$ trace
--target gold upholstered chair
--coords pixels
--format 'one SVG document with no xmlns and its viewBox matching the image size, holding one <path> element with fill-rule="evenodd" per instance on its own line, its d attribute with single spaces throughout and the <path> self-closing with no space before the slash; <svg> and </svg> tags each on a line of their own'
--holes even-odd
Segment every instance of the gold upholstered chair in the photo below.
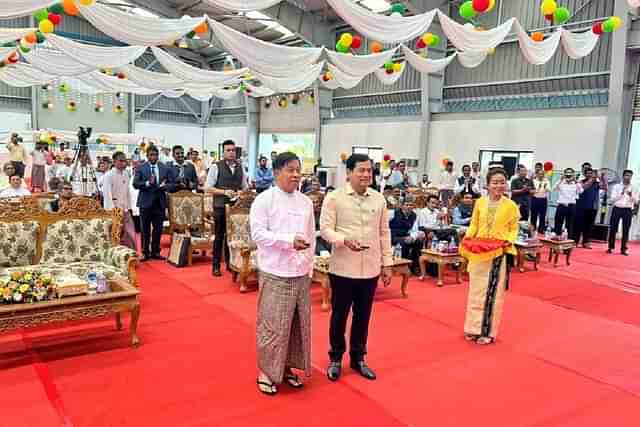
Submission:
<svg viewBox="0 0 640 427">
<path fill-rule="evenodd" d="M 233 281 L 240 281 L 240 292 L 244 293 L 248 290 L 247 285 L 250 279 L 257 280 L 257 248 L 251 237 L 249 215 L 250 207 L 255 197 L 255 193 L 249 192 L 245 192 L 240 194 L 235 204 L 231 205 L 226 205 L 226 226 L 227 244 L 229 248 L 230 259 L 227 264 L 232 273 Z"/>
<path fill-rule="evenodd" d="M 179 232 L 184 233 L 190 236 L 190 248 L 188 252 L 188 264 L 192 266 L 192 257 L 194 251 L 200 251 L 204 256 L 212 247 L 214 236 L 212 225 L 205 219 L 204 198 L 202 194 L 195 193 L 188 191 L 181 191 L 169 195 L 169 220 L 172 237 L 174 232 Z"/>
</svg>

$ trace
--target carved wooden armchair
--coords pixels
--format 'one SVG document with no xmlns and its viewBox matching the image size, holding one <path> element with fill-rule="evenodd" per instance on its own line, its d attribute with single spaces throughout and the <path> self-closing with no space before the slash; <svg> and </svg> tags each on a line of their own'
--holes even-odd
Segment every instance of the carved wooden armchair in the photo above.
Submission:
<svg viewBox="0 0 640 427">
<path fill-rule="evenodd" d="M 249 216 L 250 207 L 255 197 L 255 193 L 249 192 L 243 192 L 239 196 L 235 204 L 226 206 L 226 232 L 227 244 L 229 248 L 230 258 L 227 264 L 232 272 L 233 281 L 236 282 L 239 277 L 240 285 L 240 292 L 247 292 L 247 285 L 250 278 L 257 280 L 257 272 L 256 245 L 251 239 Z"/>
<path fill-rule="evenodd" d="M 204 198 L 202 194 L 195 193 L 188 191 L 181 191 L 169 195 L 169 217 L 170 227 L 173 237 L 173 232 L 181 232 L 190 236 L 190 247 L 188 253 L 188 264 L 192 266 L 192 257 L 194 251 L 201 251 L 204 256 L 212 247 L 214 236 L 213 229 L 210 222 L 207 221 L 205 217 Z"/>
</svg>

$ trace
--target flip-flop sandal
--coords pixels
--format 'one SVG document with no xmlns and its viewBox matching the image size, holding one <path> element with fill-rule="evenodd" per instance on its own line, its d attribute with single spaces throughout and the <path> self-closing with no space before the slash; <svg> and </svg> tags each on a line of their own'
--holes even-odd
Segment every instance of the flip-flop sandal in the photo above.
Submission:
<svg viewBox="0 0 640 427">
<path fill-rule="evenodd" d="M 465 334 L 464 336 L 465 340 L 470 341 L 476 341 L 478 338 L 478 336 L 469 334 Z"/>
<path fill-rule="evenodd" d="M 290 373 L 286 374 L 285 373 L 285 378 L 284 378 L 288 385 L 292 387 L 293 388 L 302 388 L 304 385 L 300 380 L 298 376 L 294 374 Z"/>
<path fill-rule="evenodd" d="M 477 344 L 482 345 L 488 345 L 494 343 L 494 339 L 490 337 L 479 337 L 476 341 Z"/>
<path fill-rule="evenodd" d="M 277 394 L 277 390 L 275 384 L 264 381 L 260 381 L 260 379 L 257 379 L 257 383 L 259 391 L 264 394 L 266 395 L 273 396 Z"/>
</svg>

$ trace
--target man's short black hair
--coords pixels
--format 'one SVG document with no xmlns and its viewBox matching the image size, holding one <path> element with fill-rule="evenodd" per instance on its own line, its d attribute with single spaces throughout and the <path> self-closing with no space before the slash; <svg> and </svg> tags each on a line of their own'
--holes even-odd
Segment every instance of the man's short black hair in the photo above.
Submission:
<svg viewBox="0 0 640 427">
<path fill-rule="evenodd" d="M 282 170 L 289 162 L 294 161 L 298 161 L 300 164 L 300 158 L 294 153 L 289 151 L 278 154 L 273 163 L 273 170 Z"/>
<path fill-rule="evenodd" d="M 434 195 L 435 194 L 431 194 L 427 196 L 427 203 L 431 201 L 433 199 L 439 200 L 438 196 Z"/>
<path fill-rule="evenodd" d="M 352 154 L 346 161 L 346 166 L 347 170 L 352 171 L 355 169 L 357 163 L 364 162 L 371 162 L 371 160 L 369 156 L 364 154 L 359 154 L 355 153 L 357 154 Z"/>
<path fill-rule="evenodd" d="M 150 145 L 147 149 L 146 151 L 147 155 L 152 152 L 156 152 L 154 153 L 159 154 L 159 150 L 158 150 L 157 146 L 153 145 Z"/>
<path fill-rule="evenodd" d="M 468 164 L 466 164 L 462 166 L 462 170 L 465 170 L 467 168 L 471 169 L 471 166 Z"/>
<path fill-rule="evenodd" d="M 236 145 L 234 141 L 229 139 L 224 141 L 223 140 L 222 146 L 223 148 L 229 145 Z"/>
<path fill-rule="evenodd" d="M 623 175 L 628 174 L 634 175 L 633 174 L 634 172 L 633 171 L 629 169 L 625 169 L 623 172 Z"/>
<path fill-rule="evenodd" d="M 454 164 L 454 162 L 449 160 L 449 161 L 446 162 L 446 165 L 449 166 L 453 166 Z"/>
<path fill-rule="evenodd" d="M 584 162 L 581 166 L 581 168 L 585 168 L 585 166 L 587 166 L 591 167 L 593 165 L 589 162 Z"/>
<path fill-rule="evenodd" d="M 123 158 L 121 159 L 126 160 L 126 156 L 124 152 L 120 151 L 116 151 L 112 156 L 113 161 L 119 160 L 117 159 L 119 158 Z"/>
<path fill-rule="evenodd" d="M 535 167 L 543 167 L 543 163 L 541 162 L 536 162 L 535 165 Z"/>
<path fill-rule="evenodd" d="M 183 146 L 179 145 L 176 145 L 172 147 L 172 153 L 175 154 L 176 150 L 182 149 L 184 152 L 184 150 Z"/>
</svg>

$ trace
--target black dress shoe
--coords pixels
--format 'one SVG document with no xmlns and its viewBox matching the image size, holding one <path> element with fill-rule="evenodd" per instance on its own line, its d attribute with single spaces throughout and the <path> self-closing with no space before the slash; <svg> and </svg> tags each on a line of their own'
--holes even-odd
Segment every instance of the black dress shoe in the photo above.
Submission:
<svg viewBox="0 0 640 427">
<path fill-rule="evenodd" d="M 376 378 L 376 374 L 368 367 L 364 361 L 360 361 L 356 362 L 352 361 L 350 365 L 352 369 L 353 369 L 365 378 L 371 380 L 375 380 Z"/>
<path fill-rule="evenodd" d="M 331 361 L 327 370 L 327 376 L 329 380 L 333 381 L 337 381 L 341 375 L 341 362 Z"/>
<path fill-rule="evenodd" d="M 610 247 L 608 250 L 607 248 L 607 253 L 610 254 L 612 254 L 612 250 Z"/>
<path fill-rule="evenodd" d="M 167 259 L 159 254 L 152 254 L 150 258 L 154 260 L 164 260 Z"/>
<path fill-rule="evenodd" d="M 621 251 L 621 255 L 625 256 L 629 256 L 629 253 L 625 250 L 623 251 Z"/>
<path fill-rule="evenodd" d="M 216 277 L 218 277 L 222 276 L 222 274 L 220 270 L 220 266 L 218 265 L 214 265 L 212 269 L 212 275 Z"/>
<path fill-rule="evenodd" d="M 141 259 L 140 262 L 146 262 L 150 260 L 152 258 L 148 255 L 144 255 Z"/>
</svg>

